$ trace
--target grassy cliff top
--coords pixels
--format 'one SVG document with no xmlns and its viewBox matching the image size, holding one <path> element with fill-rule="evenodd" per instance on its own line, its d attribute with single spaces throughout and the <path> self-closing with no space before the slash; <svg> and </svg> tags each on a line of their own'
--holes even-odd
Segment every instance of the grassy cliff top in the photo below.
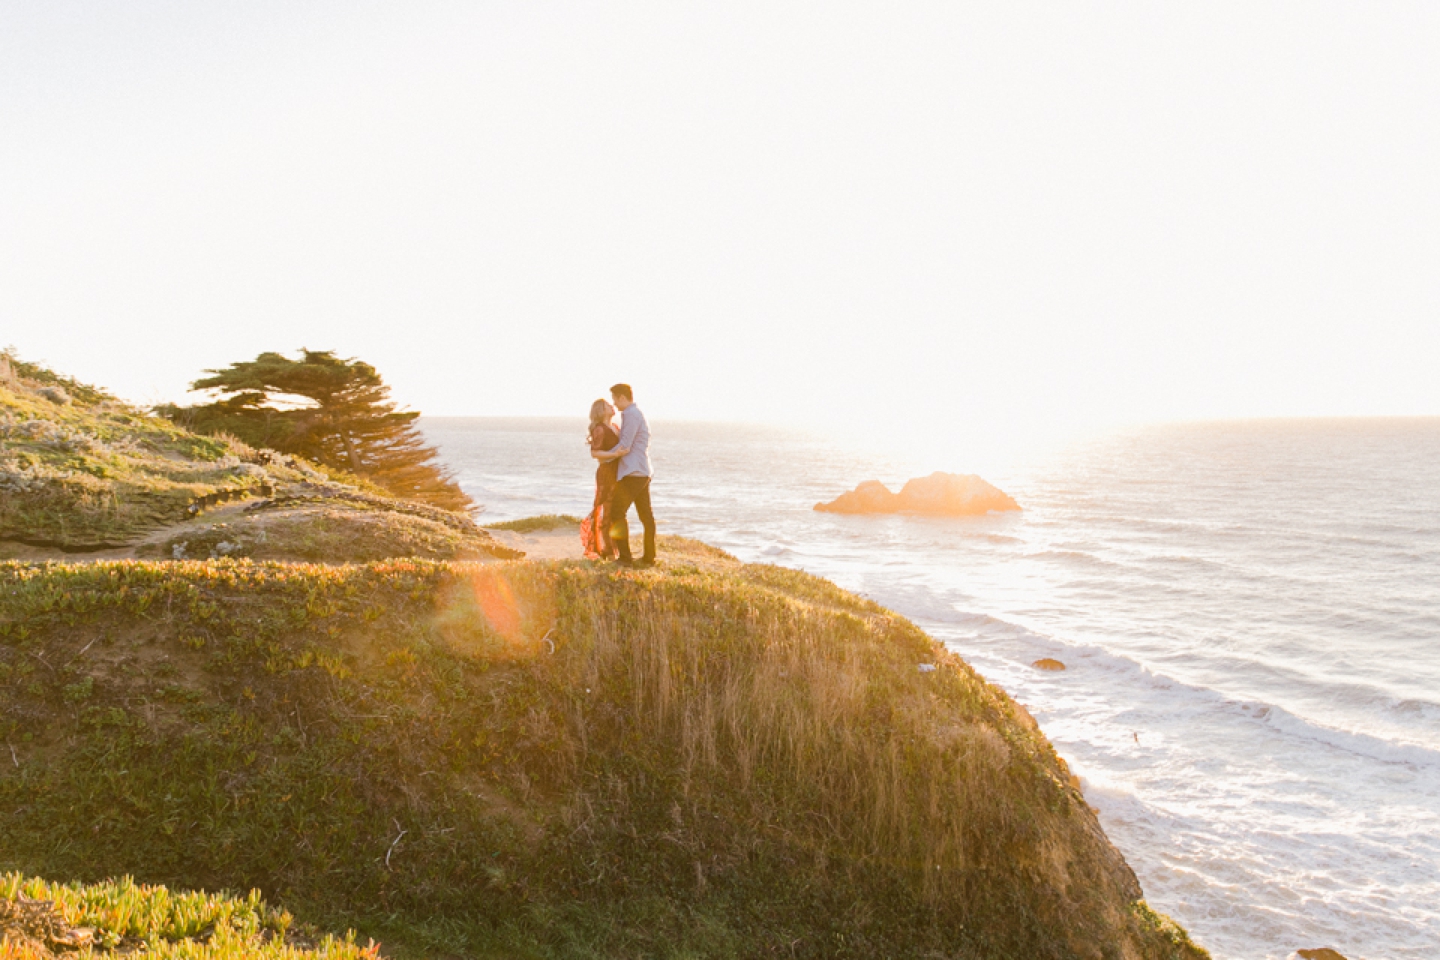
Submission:
<svg viewBox="0 0 1440 960">
<path fill-rule="evenodd" d="M 545 532 L 576 527 L 582 523 L 581 518 L 570 515 L 558 514 L 546 514 L 485 525 L 487 529 L 520 533 Z"/>
<path fill-rule="evenodd" d="M 0 551 L 19 552 L 19 546 L 79 553 L 144 547 L 152 555 L 200 556 L 224 542 L 230 554 L 262 558 L 343 561 L 415 555 L 444 559 L 507 554 L 467 516 L 388 497 L 361 481 L 270 450 L 256 450 L 232 438 L 200 436 L 122 402 L 97 389 L 7 355 L 0 355 Z M 242 515 L 237 504 L 262 500 L 285 509 L 285 522 Z M 207 522 L 209 512 L 232 503 L 223 520 Z"/>
<path fill-rule="evenodd" d="M 813 576 L 737 560 L 703 544 L 661 537 L 662 568 L 640 571 L 574 561 L 493 562 L 508 551 L 467 516 L 379 496 L 359 483 L 232 440 L 196 436 L 89 387 L 0 353 L 0 554 L 111 550 L 123 560 L 0 562 L 0 869 L 99 886 L 51 887 L 16 873 L 0 879 L 0 959 L 41 957 L 58 947 L 149 956 L 371 956 L 352 941 L 296 942 L 284 917 L 251 899 L 158 893 L 114 876 L 180 889 L 259 890 L 310 925 L 361 931 L 399 955 L 496 957 L 897 957 L 1188 960 L 1205 956 L 1174 924 L 1152 912 L 1061 761 L 1025 711 L 906 620 Z M 511 542 L 564 538 L 573 517 L 509 523 Z M 96 931 L 90 944 L 60 943 L 85 925 Z"/>
<path fill-rule="evenodd" d="M 1146 909 L 1136 881 L 1025 711 L 904 619 L 802 572 L 741 564 L 713 549 L 671 540 L 665 567 L 641 573 L 572 562 L 477 564 L 406 561 L 335 567 L 238 561 L 0 564 L 0 737 L 15 753 L 0 769 L 0 809 L 9 812 L 0 867 L 88 881 L 125 874 L 178 886 L 261 890 L 307 920 L 384 940 L 403 953 L 535 957 L 687 956 L 1196 958 L 1203 955 L 1174 926 Z"/>
<path fill-rule="evenodd" d="M 260 453 L 223 439 L 197 436 L 99 391 L 12 358 L 0 371 L 10 374 L 0 382 L 0 452 L 0 539 L 71 549 L 118 547 L 157 527 L 187 519 L 190 501 L 221 491 L 257 489 L 265 482 L 284 483 L 328 479 L 303 462 Z"/>
</svg>

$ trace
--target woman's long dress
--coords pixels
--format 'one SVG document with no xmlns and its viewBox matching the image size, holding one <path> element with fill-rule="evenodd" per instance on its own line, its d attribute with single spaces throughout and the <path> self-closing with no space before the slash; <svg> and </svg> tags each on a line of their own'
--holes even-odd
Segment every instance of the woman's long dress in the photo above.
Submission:
<svg viewBox="0 0 1440 960">
<path fill-rule="evenodd" d="M 592 512 L 581 524 L 581 536 L 586 559 L 608 559 L 614 555 L 614 548 L 610 537 L 609 504 L 617 481 L 618 469 L 618 459 L 599 462 L 596 473 L 596 490 Z M 609 451 L 619 443 L 619 435 L 611 424 L 592 426 L 590 433 L 590 443 L 592 451 Z"/>
</svg>

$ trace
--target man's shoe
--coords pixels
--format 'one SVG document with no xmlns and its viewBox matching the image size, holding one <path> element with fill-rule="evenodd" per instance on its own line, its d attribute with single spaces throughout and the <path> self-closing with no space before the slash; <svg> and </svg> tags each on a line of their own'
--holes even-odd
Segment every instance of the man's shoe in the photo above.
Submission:
<svg viewBox="0 0 1440 960">
<path fill-rule="evenodd" d="M 622 567 L 633 567 L 637 565 L 636 561 L 630 558 L 625 558 L 615 558 L 609 562 L 615 566 Z"/>
<path fill-rule="evenodd" d="M 651 568 L 658 565 L 658 561 L 653 558 L 642 558 L 639 560 L 634 562 L 634 566 L 642 568 Z"/>
</svg>

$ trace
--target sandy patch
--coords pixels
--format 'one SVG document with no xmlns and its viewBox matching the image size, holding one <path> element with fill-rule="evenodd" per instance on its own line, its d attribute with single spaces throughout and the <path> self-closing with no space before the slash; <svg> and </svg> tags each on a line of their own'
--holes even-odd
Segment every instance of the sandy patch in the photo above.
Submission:
<svg viewBox="0 0 1440 960">
<path fill-rule="evenodd" d="M 489 530 L 491 536 L 505 546 L 525 552 L 527 560 L 548 560 L 583 559 L 583 551 L 578 526 L 568 526 L 559 529 L 521 534 L 513 531 Z"/>
</svg>

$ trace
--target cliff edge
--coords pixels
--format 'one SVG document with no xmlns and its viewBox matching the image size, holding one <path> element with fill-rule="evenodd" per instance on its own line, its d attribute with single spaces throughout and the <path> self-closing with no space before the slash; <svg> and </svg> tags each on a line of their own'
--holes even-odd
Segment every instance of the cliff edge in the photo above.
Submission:
<svg viewBox="0 0 1440 960">
<path fill-rule="evenodd" d="M 21 875 L 94 883 L 125 876 L 180 888 L 255 889 L 302 923 L 377 938 L 396 956 L 948 958 L 1066 960 L 1195 960 L 1206 955 L 1175 925 L 1147 907 L 1134 874 L 1107 838 L 1064 763 L 1023 708 L 903 617 L 800 571 L 744 563 L 707 545 L 665 536 L 659 569 L 632 570 L 574 560 L 497 561 L 502 545 L 451 520 L 310 476 L 302 463 L 256 463 L 279 491 L 261 497 L 244 448 L 185 434 L 67 384 L 49 397 L 35 379 L 3 387 L 6 482 L 24 488 L 0 510 L 0 535 L 35 534 L 77 550 L 117 536 L 154 544 L 156 559 L 0 561 L 0 872 L 10 871 L 0 902 L 39 955 L 89 922 L 76 906 L 59 919 L 14 892 L 56 890 Z M 235 558 L 230 552 L 307 548 L 314 559 L 357 560 L 353 527 L 421 518 L 435 546 L 449 529 L 490 550 L 481 562 L 408 557 L 345 563 Z M 197 497 L 207 511 L 268 503 L 215 540 L 172 527 L 218 521 L 184 516 Z M 388 552 L 420 548 L 388 527 L 363 542 Z M 97 929 L 97 957 L 129 949 L 118 928 Z M 108 479 L 111 507 L 84 494 Z M 218 932 L 182 924 L 188 938 Z"/>
</svg>

